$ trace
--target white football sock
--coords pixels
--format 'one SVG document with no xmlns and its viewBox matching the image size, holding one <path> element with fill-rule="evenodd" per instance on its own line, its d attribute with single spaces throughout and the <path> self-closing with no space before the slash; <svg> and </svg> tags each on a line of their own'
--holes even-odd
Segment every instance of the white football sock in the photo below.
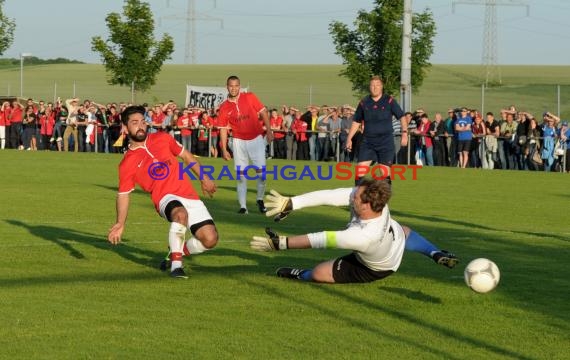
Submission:
<svg viewBox="0 0 570 360">
<path fill-rule="evenodd" d="M 247 208 L 246 204 L 247 186 L 247 180 L 243 177 L 237 181 L 237 189 L 238 201 L 241 208 Z"/>
<path fill-rule="evenodd" d="M 261 174 L 258 175 L 260 176 L 257 180 L 257 200 L 263 200 L 265 193 L 266 184 L 266 180 L 265 180 L 261 178 Z"/>
<path fill-rule="evenodd" d="M 185 246 L 187 251 L 190 255 L 194 255 L 202 253 L 208 250 L 202 243 L 193 236 L 188 240 L 186 241 Z"/>
<path fill-rule="evenodd" d="M 177 268 L 182 267 L 182 260 L 183 246 L 185 239 L 185 234 L 187 230 L 186 226 L 172 221 L 169 233 L 169 243 L 171 255 L 171 271 Z"/>
</svg>

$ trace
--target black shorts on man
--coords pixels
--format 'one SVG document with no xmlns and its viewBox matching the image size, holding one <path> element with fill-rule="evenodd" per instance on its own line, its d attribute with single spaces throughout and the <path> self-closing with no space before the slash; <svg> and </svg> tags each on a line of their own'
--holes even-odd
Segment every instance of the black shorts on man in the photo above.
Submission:
<svg viewBox="0 0 570 360">
<path fill-rule="evenodd" d="M 392 136 L 382 136 L 375 139 L 364 137 L 359 147 L 358 162 L 371 161 L 388 166 L 392 166 L 395 151 Z"/>
<path fill-rule="evenodd" d="M 336 259 L 333 265 L 333 276 L 335 283 L 366 283 L 382 279 L 394 273 L 392 270 L 382 271 L 376 271 L 367 267 L 358 260 L 355 253 L 352 253 Z"/>
</svg>

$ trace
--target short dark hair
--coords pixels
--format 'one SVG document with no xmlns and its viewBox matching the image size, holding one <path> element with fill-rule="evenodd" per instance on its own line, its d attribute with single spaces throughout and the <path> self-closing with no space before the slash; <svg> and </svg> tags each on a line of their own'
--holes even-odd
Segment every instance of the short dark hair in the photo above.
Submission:
<svg viewBox="0 0 570 360">
<path fill-rule="evenodd" d="M 240 81 L 239 77 L 235 75 L 232 75 L 228 77 L 226 83 L 226 84 L 230 82 L 228 81 L 235 80 Z"/>
<path fill-rule="evenodd" d="M 388 202 L 391 196 L 391 187 L 386 180 L 378 180 L 368 178 L 361 180 L 360 186 L 364 187 L 363 191 L 360 198 L 363 203 L 368 203 L 373 211 L 378 213 L 381 212 L 384 207 Z"/>
<path fill-rule="evenodd" d="M 121 120 L 122 124 L 127 125 L 129 117 L 133 114 L 140 114 L 144 116 L 146 111 L 145 108 L 139 105 L 133 105 L 124 109 L 122 113 L 121 114 Z"/>
</svg>

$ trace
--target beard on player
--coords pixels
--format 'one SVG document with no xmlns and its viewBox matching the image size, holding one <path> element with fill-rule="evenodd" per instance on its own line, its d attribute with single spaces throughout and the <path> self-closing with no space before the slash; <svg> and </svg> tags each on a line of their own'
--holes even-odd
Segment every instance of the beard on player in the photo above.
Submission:
<svg viewBox="0 0 570 360">
<path fill-rule="evenodd" d="M 141 129 L 139 129 L 134 133 L 129 131 L 128 135 L 130 140 L 134 141 L 135 142 L 141 142 L 145 141 L 147 136 L 147 132 Z"/>
</svg>

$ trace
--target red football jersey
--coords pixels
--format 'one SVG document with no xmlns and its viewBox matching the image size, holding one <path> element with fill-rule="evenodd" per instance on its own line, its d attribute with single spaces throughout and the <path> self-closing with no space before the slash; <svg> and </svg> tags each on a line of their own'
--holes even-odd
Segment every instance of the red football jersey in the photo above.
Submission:
<svg viewBox="0 0 570 360">
<path fill-rule="evenodd" d="M 279 116 L 275 118 L 271 117 L 270 120 L 270 124 L 272 128 L 277 128 L 279 129 L 274 131 L 274 137 L 277 141 L 277 139 L 281 139 L 285 137 L 285 133 L 281 130 L 283 119 L 283 118 Z"/>
<path fill-rule="evenodd" d="M 236 101 L 225 100 L 220 106 L 218 117 L 219 127 L 230 127 L 234 138 L 245 140 L 251 140 L 264 133 L 262 126 L 259 120 L 259 114 L 265 107 L 253 93 L 240 93 Z"/>
<path fill-rule="evenodd" d="M 296 132 L 296 138 L 298 142 L 303 142 L 308 140 L 306 133 L 306 132 L 308 128 L 308 124 L 304 121 L 299 118 L 298 118 L 294 120 L 292 127 Z"/>
<path fill-rule="evenodd" d="M 11 112 L 10 119 L 11 123 L 20 122 L 22 122 L 23 118 L 23 109 L 19 107 L 15 107 L 17 108 L 13 108 Z"/>
<path fill-rule="evenodd" d="M 192 135 L 192 130 L 188 128 L 192 125 L 190 121 L 190 119 L 188 115 L 181 115 L 177 120 L 177 127 L 182 128 L 181 131 L 181 136 L 188 136 Z"/>
<path fill-rule="evenodd" d="M 147 135 L 144 146 L 128 150 L 119 166 L 119 194 L 129 193 L 134 190 L 136 183 L 145 191 L 151 193 L 151 198 L 158 212 L 160 200 L 168 193 L 189 199 L 199 199 L 198 195 L 188 178 L 181 176 L 177 157 L 181 154 L 184 149 L 174 138 L 167 133 L 160 132 Z"/>
</svg>

